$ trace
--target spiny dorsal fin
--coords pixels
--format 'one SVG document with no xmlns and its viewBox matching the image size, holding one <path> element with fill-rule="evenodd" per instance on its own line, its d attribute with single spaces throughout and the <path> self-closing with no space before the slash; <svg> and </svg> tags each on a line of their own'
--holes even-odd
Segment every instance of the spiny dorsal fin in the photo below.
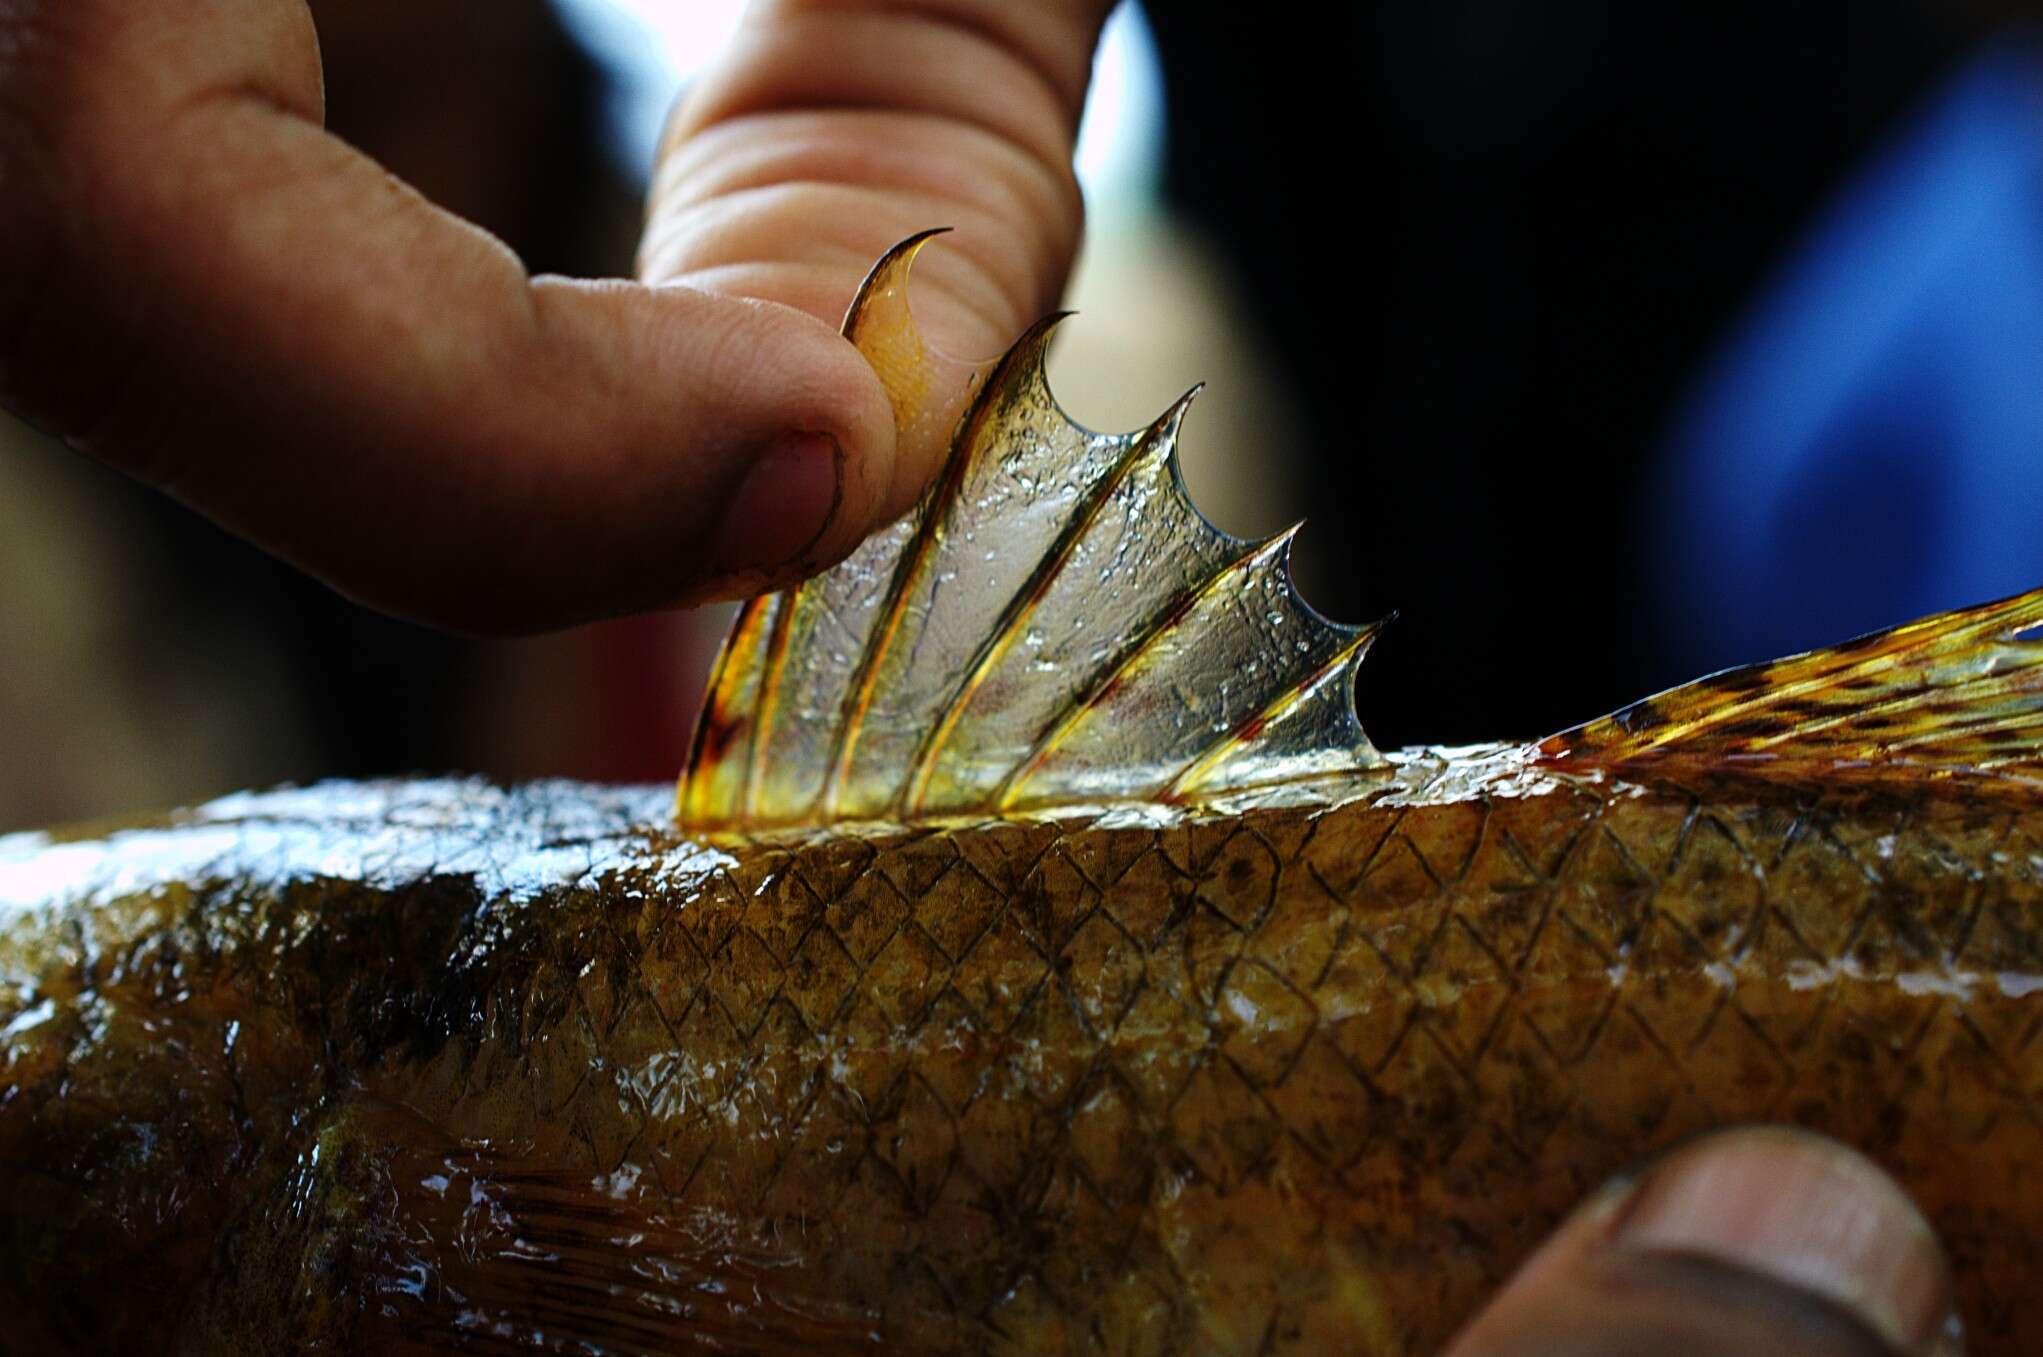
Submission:
<svg viewBox="0 0 2043 1357">
<path fill-rule="evenodd" d="M 1725 671 L 1658 695 L 1541 742 L 1538 752 L 1549 762 L 1581 768 L 1605 767 L 1628 775 L 1741 776 L 1815 785 L 1895 786 L 1984 777 L 2032 790 L 2043 786 L 2043 641 L 2023 638 L 2043 623 L 2043 589 L 2000 601 L 1937 615 L 1805 654 Z"/>
<path fill-rule="evenodd" d="M 926 233 L 890 250 L 861 287 L 843 328 L 880 374 L 904 431 L 930 420 L 956 425 L 945 471 L 917 508 L 822 576 L 744 607 L 720 655 L 679 796 L 680 817 L 691 828 L 751 828 L 984 814 L 1128 801 L 1197 802 L 1236 789 L 1381 765 L 1353 712 L 1353 673 L 1379 628 L 1336 625 L 1305 606 L 1289 580 L 1290 531 L 1262 543 L 1239 540 L 1210 525 L 1191 504 L 1179 476 L 1175 441 L 1190 393 L 1147 429 L 1117 436 L 1090 432 L 1068 418 L 1050 393 L 1043 366 L 1056 316 L 1032 328 L 996 363 L 974 367 L 943 358 L 925 344 L 907 309 L 905 279 Z"/>
</svg>

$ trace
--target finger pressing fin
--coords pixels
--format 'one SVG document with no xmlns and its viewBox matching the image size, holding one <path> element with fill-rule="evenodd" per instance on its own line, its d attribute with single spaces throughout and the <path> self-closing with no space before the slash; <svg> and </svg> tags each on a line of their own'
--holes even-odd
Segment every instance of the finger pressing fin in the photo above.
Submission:
<svg viewBox="0 0 2043 1357">
<path fill-rule="evenodd" d="M 1144 429 L 1103 435 L 1077 423 L 1056 403 L 1043 364 L 1058 315 L 1037 323 L 995 364 L 959 364 L 928 345 L 908 309 L 907 274 L 928 232 L 890 250 L 857 292 L 844 332 L 869 358 L 893 402 L 901 439 L 938 437 L 921 499 L 836 568 L 747 611 L 715 679 L 680 802 L 684 822 L 694 829 L 739 829 L 1008 813 L 1148 800 L 1201 801 L 1243 786 L 1371 768 L 1382 763 L 1353 716 L 1352 671 L 1376 629 L 1335 625 L 1306 606 L 1290 579 L 1290 530 L 1258 543 L 1234 537 L 1204 519 L 1185 490 L 1175 456 L 1179 429 L 1197 386 Z"/>
</svg>

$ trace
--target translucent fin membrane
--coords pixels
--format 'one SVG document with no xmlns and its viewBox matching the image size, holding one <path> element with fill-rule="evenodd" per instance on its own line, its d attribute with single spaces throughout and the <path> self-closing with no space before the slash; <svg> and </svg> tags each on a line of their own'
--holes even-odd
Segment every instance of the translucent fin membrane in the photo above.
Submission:
<svg viewBox="0 0 2043 1357">
<path fill-rule="evenodd" d="M 2043 642 L 2022 637 L 2043 624 L 2043 589 L 2001 601 L 1938 615 L 1787 659 L 1733 669 L 1678 687 L 1543 741 L 1538 750 L 1547 762 L 1579 767 L 1607 767 L 1629 775 L 1736 775 L 1810 784 L 1905 785 L 1990 775 L 1996 783 L 2033 793 L 2043 787 Z"/>
<path fill-rule="evenodd" d="M 1069 419 L 1048 390 L 1044 362 L 1056 316 L 1034 327 L 997 363 L 969 368 L 929 350 L 907 310 L 905 278 L 923 235 L 888 252 L 859 291 L 844 328 L 882 377 L 904 431 L 930 420 L 954 423 L 951 456 L 938 482 L 908 517 L 875 535 L 839 567 L 792 590 L 747 604 L 724 646 L 680 790 L 680 817 L 692 828 L 747 828 L 999 813 L 1084 803 L 1195 801 L 1246 787 L 1381 765 L 1353 712 L 1353 673 L 1379 628 L 1342 626 L 1323 619 L 1298 598 L 1287 567 L 1290 532 L 1260 543 L 1237 539 L 1208 524 L 1186 496 L 1174 449 L 1190 393 L 1148 428 L 1124 435 L 1094 434 Z"/>
</svg>

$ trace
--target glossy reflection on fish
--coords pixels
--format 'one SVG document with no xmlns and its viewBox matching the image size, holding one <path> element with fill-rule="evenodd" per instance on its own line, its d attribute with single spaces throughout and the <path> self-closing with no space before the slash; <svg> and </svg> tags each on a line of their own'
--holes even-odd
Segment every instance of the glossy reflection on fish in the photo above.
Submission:
<svg viewBox="0 0 2043 1357">
<path fill-rule="evenodd" d="M 11 1205 L 0 1254 L 10 1344 L 41 1352 L 1431 1353 L 1584 1192 L 1646 1151 L 1730 1121 L 1791 1120 L 1857 1144 L 1898 1176 L 1951 1245 L 1972 1350 L 2027 1353 L 2043 1342 L 2033 1260 L 2042 1241 L 2043 829 L 2035 708 L 2043 595 L 2030 595 L 1695 684 L 1542 743 L 1377 754 L 1354 723 L 1346 679 L 1372 633 L 1323 622 L 1290 596 L 1278 545 L 1232 543 L 1174 507 L 1168 445 L 1181 410 L 1126 438 L 1077 432 L 1041 388 L 1038 338 L 987 370 L 933 360 L 908 329 L 901 253 L 877 271 L 849 330 L 881 355 L 901 418 L 957 418 L 961 454 L 924 508 L 835 573 L 747 610 L 726 657 L 675 821 L 663 791 L 399 781 L 250 794 L 127 827 L 0 838 L 0 1186 Z M 1089 630 L 1082 595 L 1114 619 Z"/>
</svg>

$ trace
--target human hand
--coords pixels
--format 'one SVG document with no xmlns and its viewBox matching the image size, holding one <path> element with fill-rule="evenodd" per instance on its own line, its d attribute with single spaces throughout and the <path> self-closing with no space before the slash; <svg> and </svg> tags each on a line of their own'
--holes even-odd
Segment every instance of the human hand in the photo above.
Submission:
<svg viewBox="0 0 2043 1357">
<path fill-rule="evenodd" d="M 1755 1127 L 1712 1135 L 1649 1163 L 1643 1174 L 1605 1186 L 1574 1214 L 1448 1350 L 1446 1357 L 1613 1357 L 1628 1355 L 1834 1357 L 1912 1354 L 1953 1357 L 1962 1350 L 1944 1255 L 1925 1221 L 1892 1181 L 1859 1155 L 1821 1137 L 1781 1128 Z"/>
<path fill-rule="evenodd" d="M 303 0 L 0 0 L 0 403 L 379 609 L 470 631 L 518 631 L 764 589 L 826 566 L 912 502 L 939 465 L 940 448 L 897 445 L 885 394 L 835 326 L 865 269 L 893 242 L 931 224 L 960 228 L 918 266 L 916 304 L 924 330 L 969 358 L 995 353 L 1056 300 L 1076 245 L 1081 210 L 1068 159 L 1105 0 L 766 0 L 675 119 L 655 188 L 638 284 L 530 277 L 500 242 L 434 206 L 323 130 L 320 52 Z"/>
</svg>

